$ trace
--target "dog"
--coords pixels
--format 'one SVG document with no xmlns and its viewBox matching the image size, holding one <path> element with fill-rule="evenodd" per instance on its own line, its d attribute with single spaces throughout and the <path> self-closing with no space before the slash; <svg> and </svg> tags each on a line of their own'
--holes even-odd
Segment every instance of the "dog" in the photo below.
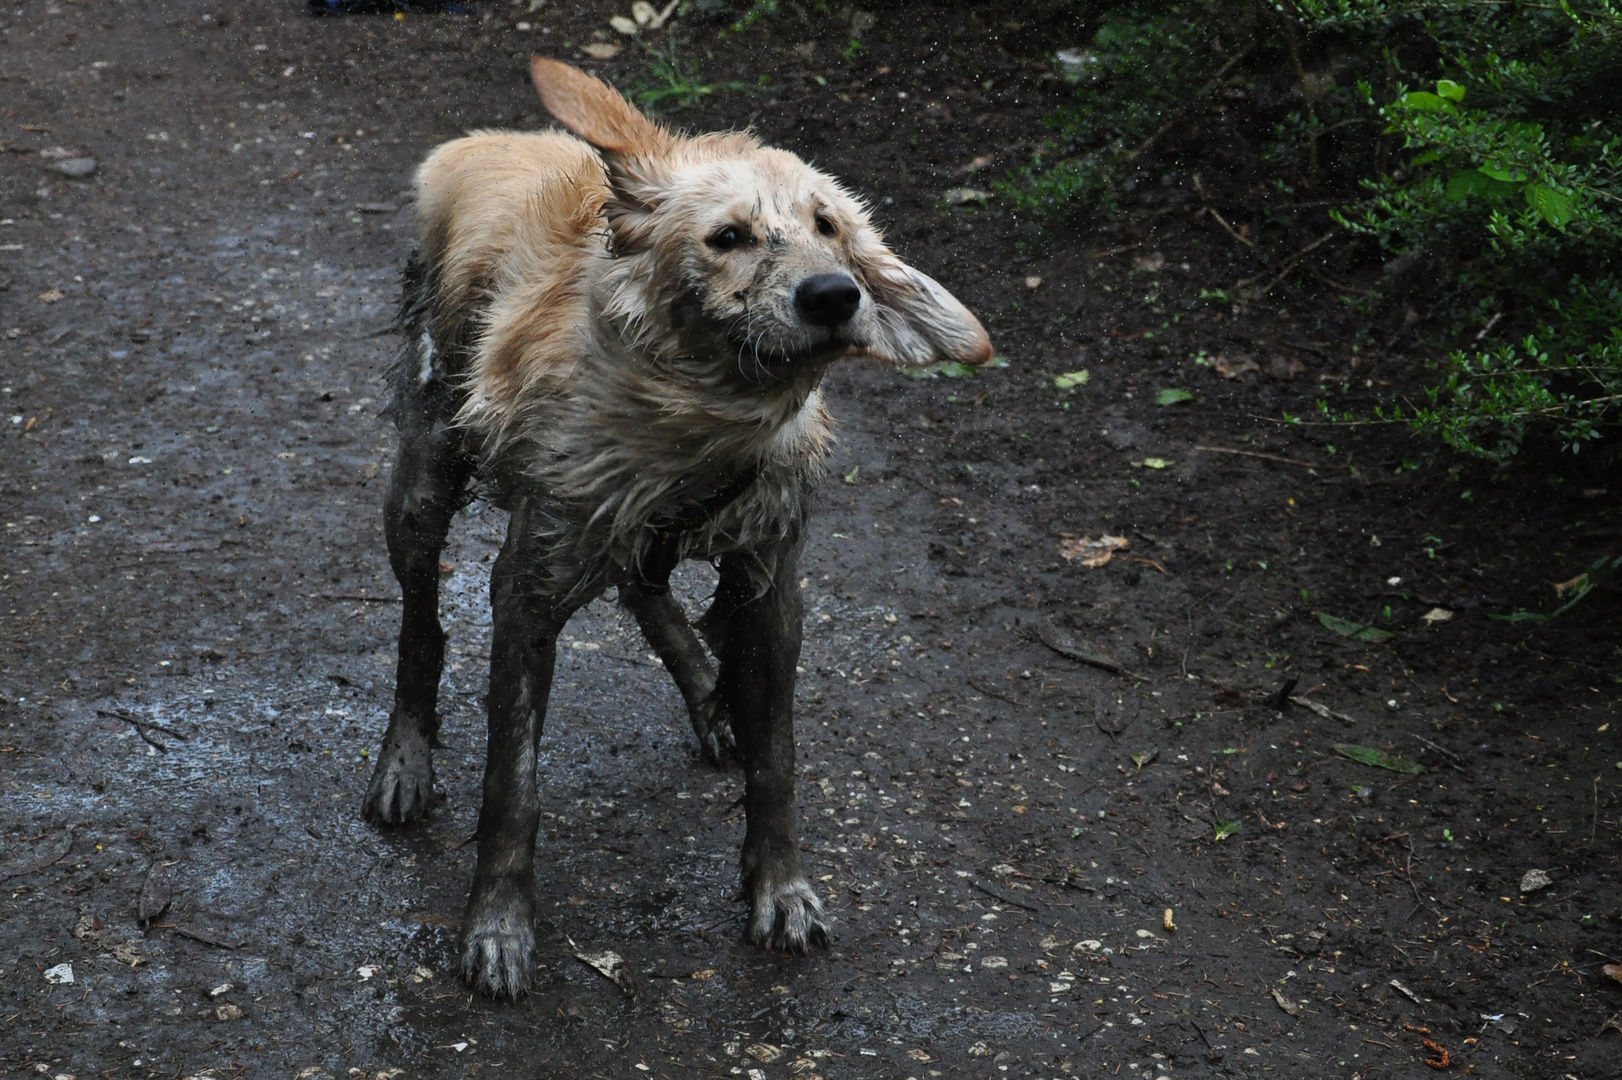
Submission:
<svg viewBox="0 0 1622 1080">
<path fill-rule="evenodd" d="M 453 515 L 479 491 L 510 516 L 490 580 L 493 627 L 488 696 L 488 743 L 474 878 L 460 936 L 460 972 L 473 988 L 494 997 L 516 998 L 530 988 L 535 948 L 533 862 L 540 809 L 535 766 L 560 631 L 574 611 L 613 586 L 681 691 L 702 751 L 709 762 L 742 761 L 747 825 L 740 864 L 751 942 L 799 952 L 826 940 L 827 924 L 798 852 L 792 709 L 803 614 L 795 570 L 832 435 L 819 384 L 835 360 L 860 354 L 901 366 L 990 360 L 991 344 L 978 319 L 936 282 L 901 262 L 884 244 L 862 204 L 830 176 L 744 132 L 683 136 L 649 120 L 609 85 L 560 61 L 534 57 L 530 75 L 544 105 L 568 132 L 476 132 L 435 149 L 416 172 L 418 247 L 406 267 L 399 319 L 406 339 L 390 375 L 400 446 L 385 498 L 386 545 L 403 597 L 395 702 L 362 809 L 367 820 L 392 827 L 418 820 L 439 801 L 432 764 L 445 638 L 438 616 L 439 559 Z M 710 560 L 719 580 L 707 613 L 690 624 L 667 582 L 684 559 Z"/>
</svg>

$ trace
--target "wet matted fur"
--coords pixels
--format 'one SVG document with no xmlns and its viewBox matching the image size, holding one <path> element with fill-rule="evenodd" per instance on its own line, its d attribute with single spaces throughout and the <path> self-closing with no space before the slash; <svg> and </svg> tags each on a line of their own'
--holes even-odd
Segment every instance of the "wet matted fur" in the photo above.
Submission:
<svg viewBox="0 0 1622 1080">
<path fill-rule="evenodd" d="M 511 998 L 529 987 L 533 964 L 534 850 L 539 814 L 534 767 L 560 630 L 574 611 L 613 585 L 674 678 L 706 758 L 717 764 L 736 755 L 745 772 L 746 835 L 741 860 L 750 940 L 796 951 L 827 937 L 820 902 L 806 879 L 797 843 L 792 706 L 802 610 L 794 581 L 811 499 L 832 439 L 819 384 L 833 361 L 861 354 L 899 365 L 987 361 L 992 347 L 980 323 L 943 288 L 889 252 L 860 202 L 829 176 L 745 133 L 680 136 L 646 119 L 608 85 L 560 62 L 535 58 L 531 74 L 545 106 L 571 133 L 478 132 L 434 150 L 417 172 L 419 247 L 407 269 L 400 319 L 407 338 L 391 376 L 401 447 L 386 499 L 387 546 L 404 597 L 395 704 L 363 809 L 368 819 L 391 826 L 417 820 L 438 801 L 431 761 L 445 638 L 438 619 L 438 562 L 452 517 L 476 484 L 509 513 L 508 535 L 490 576 L 493 617 L 488 747 L 476 869 L 461 938 L 461 972 L 480 991 Z M 711 560 L 720 576 L 707 614 L 691 625 L 667 586 L 672 567 L 687 558 Z"/>
</svg>

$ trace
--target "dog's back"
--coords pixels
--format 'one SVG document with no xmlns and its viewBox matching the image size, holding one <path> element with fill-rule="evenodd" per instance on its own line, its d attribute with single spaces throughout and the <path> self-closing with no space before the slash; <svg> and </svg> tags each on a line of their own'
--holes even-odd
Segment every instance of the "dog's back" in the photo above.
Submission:
<svg viewBox="0 0 1622 1080">
<path fill-rule="evenodd" d="M 548 384 L 566 382 L 584 322 L 590 264 L 606 259 L 601 213 L 609 192 L 600 162 L 587 144 L 568 134 L 483 131 L 443 144 L 424 161 L 416 175 L 419 254 L 432 278 L 432 332 L 438 343 L 471 345 L 474 336 L 492 346 L 478 350 L 475 370 L 462 368 L 475 359 L 470 352 L 448 361 L 453 376 L 466 376 L 481 396 L 514 402 Z"/>
</svg>

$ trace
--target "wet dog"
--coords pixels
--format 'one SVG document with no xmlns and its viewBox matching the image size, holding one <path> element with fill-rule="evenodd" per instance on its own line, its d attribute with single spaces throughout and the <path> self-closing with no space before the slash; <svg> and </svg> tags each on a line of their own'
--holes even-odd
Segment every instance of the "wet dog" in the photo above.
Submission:
<svg viewBox="0 0 1622 1080">
<path fill-rule="evenodd" d="M 740 862 L 752 941 L 797 951 L 827 936 L 820 902 L 805 876 L 797 841 L 791 709 L 802 626 L 795 568 L 832 435 L 818 384 L 836 359 L 862 354 L 900 365 L 987 361 L 992 347 L 979 322 L 950 294 L 887 250 L 860 202 L 830 177 L 744 133 L 681 136 L 649 120 L 606 84 L 565 64 L 536 57 L 531 76 L 545 106 L 571 133 L 479 132 L 439 147 L 417 171 L 418 250 L 407 267 L 401 318 L 408 340 L 393 371 L 393 417 L 403 438 L 386 497 L 387 549 L 404 598 L 394 707 L 362 811 L 369 820 L 392 826 L 418 820 L 438 800 L 431 760 L 445 639 L 438 617 L 439 556 L 452 518 L 478 485 L 510 518 L 490 582 L 493 615 L 487 753 L 474 880 L 461 934 L 461 972 L 476 989 L 512 998 L 529 988 L 533 963 L 533 859 L 539 815 L 535 762 L 561 628 L 574 611 L 612 586 L 678 684 L 704 755 L 715 764 L 736 755 L 745 770 L 746 833 Z M 692 625 L 667 587 L 671 570 L 683 559 L 711 560 L 720 575 L 711 607 Z"/>
</svg>

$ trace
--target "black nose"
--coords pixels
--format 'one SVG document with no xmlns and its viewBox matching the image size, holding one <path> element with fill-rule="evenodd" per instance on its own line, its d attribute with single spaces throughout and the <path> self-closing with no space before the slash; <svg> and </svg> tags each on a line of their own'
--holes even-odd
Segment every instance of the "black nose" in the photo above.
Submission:
<svg viewBox="0 0 1622 1080">
<path fill-rule="evenodd" d="M 848 321 L 857 311 L 861 302 L 861 292 L 855 281 L 846 274 L 820 274 L 805 279 L 798 288 L 795 296 L 796 304 L 804 321 L 816 326 L 833 327 Z"/>
</svg>

